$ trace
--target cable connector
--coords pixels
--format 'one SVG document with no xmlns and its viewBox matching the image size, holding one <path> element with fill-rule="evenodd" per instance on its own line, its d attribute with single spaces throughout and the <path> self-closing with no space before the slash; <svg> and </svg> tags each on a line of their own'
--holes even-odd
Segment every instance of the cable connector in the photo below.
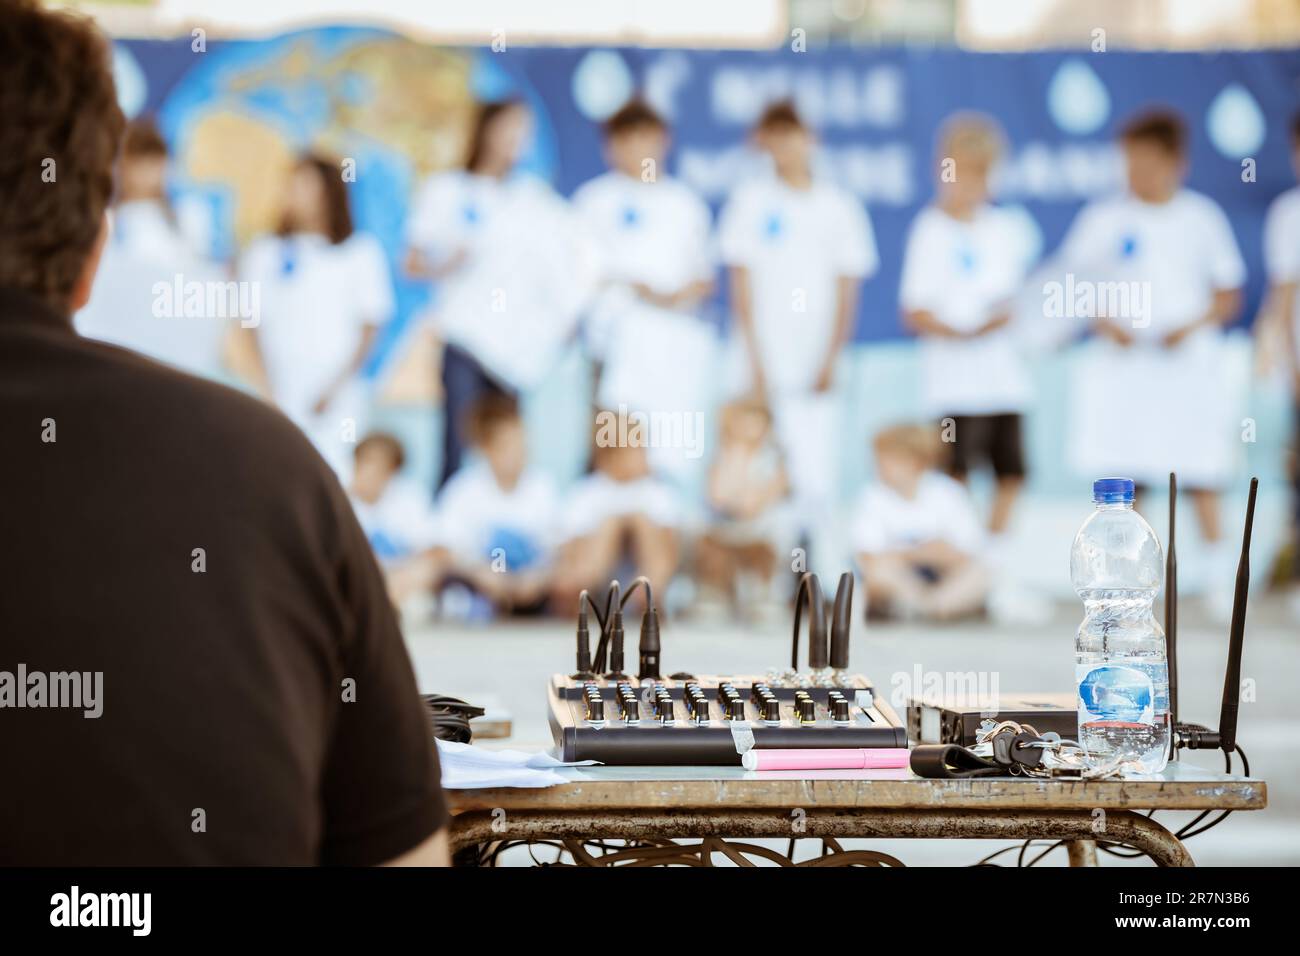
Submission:
<svg viewBox="0 0 1300 956">
<path fill-rule="evenodd" d="M 639 641 L 639 668 L 638 679 L 660 679 L 660 653 L 661 649 L 659 623 L 657 608 L 650 606 L 645 611 L 642 617 Z"/>
<path fill-rule="evenodd" d="M 590 640 L 588 624 L 588 612 L 589 596 L 587 591 L 583 590 L 580 594 L 579 601 L 579 608 L 576 632 L 576 671 L 571 678 L 575 680 L 586 680 L 595 676 L 592 667 Z"/>
<path fill-rule="evenodd" d="M 622 610 L 616 605 L 610 615 L 610 650 L 609 659 L 610 673 L 606 676 L 612 680 L 627 679 L 624 670 L 624 630 Z"/>
</svg>

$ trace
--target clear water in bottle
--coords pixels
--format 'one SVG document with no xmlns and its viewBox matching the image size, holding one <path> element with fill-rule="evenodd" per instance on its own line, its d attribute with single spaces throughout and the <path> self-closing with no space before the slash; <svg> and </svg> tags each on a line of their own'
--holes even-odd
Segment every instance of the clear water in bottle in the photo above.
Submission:
<svg viewBox="0 0 1300 956">
<path fill-rule="evenodd" d="M 1133 509 L 1134 482 L 1124 478 L 1105 478 L 1094 481 L 1093 500 L 1097 508 L 1077 532 L 1071 551 L 1071 583 L 1083 602 L 1085 615 L 1076 635 L 1076 676 L 1079 736 L 1091 766 L 1107 764 L 1118 757 L 1128 771 L 1158 774 L 1167 763 L 1169 739 L 1168 688 L 1165 635 L 1153 614 L 1153 603 L 1163 582 L 1163 549 L 1150 525 Z"/>
</svg>

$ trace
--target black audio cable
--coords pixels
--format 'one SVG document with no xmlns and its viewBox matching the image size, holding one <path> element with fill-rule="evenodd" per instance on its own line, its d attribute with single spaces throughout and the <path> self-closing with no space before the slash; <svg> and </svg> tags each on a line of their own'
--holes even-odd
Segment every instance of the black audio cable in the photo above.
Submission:
<svg viewBox="0 0 1300 956">
<path fill-rule="evenodd" d="M 660 656 L 661 648 L 658 613 L 654 601 L 652 587 L 648 577 L 638 576 L 629 586 L 622 596 L 619 609 L 626 604 L 638 587 L 644 591 L 645 603 L 641 624 L 638 646 L 639 667 L 637 675 L 639 679 L 656 679 L 660 677 Z"/>
<path fill-rule="evenodd" d="M 1222 811 L 1210 822 L 1200 825 L 1215 810 L 1209 809 L 1203 811 L 1173 834 L 1175 838 L 1181 841 L 1204 833 L 1223 822 L 1234 811 L 1230 809 Z M 1131 859 L 1147 856 L 1145 852 L 1120 843 L 1109 843 L 1098 840 L 1097 847 L 1099 851 L 1118 858 Z M 1025 857 L 1030 845 L 1037 841 L 1030 839 L 1019 845 L 1017 867 L 1032 867 L 1053 851 L 1064 845 L 1066 841 L 1062 840 L 1053 842 L 1032 859 L 1025 863 Z M 991 861 L 1004 854 L 1018 849 L 1013 845 L 998 850 L 981 859 L 975 866 L 995 865 Z M 1237 744 L 1232 752 L 1240 756 L 1244 775 L 1250 776 L 1249 761 L 1244 751 Z M 1225 773 L 1232 773 L 1232 753 L 1225 753 Z M 1151 810 L 1145 815 L 1152 819 L 1157 811 Z"/>
<path fill-rule="evenodd" d="M 420 695 L 430 711 L 434 737 L 438 739 L 469 744 L 472 734 L 470 723 L 471 718 L 484 716 L 485 710 L 459 699 L 444 695 Z"/>
<path fill-rule="evenodd" d="M 825 599 L 815 572 L 805 572 L 799 579 L 795 597 L 795 610 L 792 640 L 791 670 L 799 670 L 798 655 L 803 605 L 807 603 L 809 610 L 809 665 L 813 670 L 827 667 L 827 656 L 825 610 Z"/>
<path fill-rule="evenodd" d="M 604 621 L 599 611 L 591 601 L 588 590 L 584 589 L 580 592 L 576 639 L 576 671 L 571 678 L 575 680 L 587 680 L 594 676 L 587 615 L 589 610 L 595 615 L 603 635 Z"/>
<path fill-rule="evenodd" d="M 600 624 L 601 634 L 594 657 L 593 668 L 598 673 L 606 673 L 607 656 L 609 652 L 609 644 L 611 637 L 611 609 L 617 605 L 621 586 L 616 579 L 611 581 L 607 589 L 603 613 L 599 610 L 594 602 L 589 603 Z"/>
<path fill-rule="evenodd" d="M 658 614 L 651 583 L 645 576 L 638 576 L 625 591 L 617 579 L 611 581 L 607 589 L 604 613 L 590 598 L 584 590 L 580 596 L 579 627 L 579 643 L 585 621 L 584 608 L 588 608 L 596 616 L 601 632 L 591 667 L 597 673 L 607 673 L 615 679 L 623 679 L 624 647 L 623 609 L 638 588 L 645 592 L 645 610 L 642 618 L 639 645 L 639 678 L 658 678 L 661 647 Z"/>
</svg>

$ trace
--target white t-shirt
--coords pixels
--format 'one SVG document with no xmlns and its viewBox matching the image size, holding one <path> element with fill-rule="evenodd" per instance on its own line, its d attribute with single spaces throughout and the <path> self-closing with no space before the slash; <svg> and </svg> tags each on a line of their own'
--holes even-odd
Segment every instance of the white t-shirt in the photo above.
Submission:
<svg viewBox="0 0 1300 956">
<path fill-rule="evenodd" d="M 691 190 L 675 178 L 663 177 L 650 184 L 613 170 L 588 181 L 573 194 L 572 204 L 581 226 L 599 249 L 602 290 L 590 308 L 586 325 L 588 340 L 594 353 L 602 356 L 619 319 L 630 312 L 645 311 L 655 313 L 662 311 L 644 303 L 631 294 L 630 284 L 641 283 L 660 293 L 670 294 L 695 281 L 712 277 L 714 263 L 710 244 L 711 214 L 706 204 Z"/>
<path fill-rule="evenodd" d="M 199 255 L 162 203 L 141 200 L 124 203 L 110 211 L 110 232 L 88 304 L 75 316 L 75 326 L 82 335 L 126 347 L 186 371 L 212 377 L 220 373 L 223 338 L 237 317 L 238 303 L 224 297 L 216 307 L 217 314 L 207 314 L 206 292 L 201 315 L 190 314 L 185 308 L 186 284 L 226 282 L 216 266 Z"/>
<path fill-rule="evenodd" d="M 440 542 L 462 561 L 473 563 L 491 562 L 499 548 L 507 570 L 516 571 L 548 564 L 558 543 L 558 524 L 559 500 L 553 483 L 547 475 L 533 468 L 526 468 L 512 491 L 502 490 L 486 461 L 475 459 L 467 463 L 451 477 L 441 492 L 438 502 Z"/>
<path fill-rule="evenodd" d="M 356 354 L 366 325 L 382 325 L 393 315 L 394 303 L 390 272 L 382 247 L 372 235 L 356 232 L 338 245 L 315 233 L 288 237 L 268 236 L 253 241 L 242 259 L 240 271 L 243 280 L 260 283 L 262 319 L 257 334 L 276 403 L 300 425 L 313 418 L 310 408 Z"/>
<path fill-rule="evenodd" d="M 596 400 L 600 408 L 642 411 L 690 411 L 711 406 L 718 338 L 713 327 L 701 319 L 696 310 L 679 311 L 662 308 L 642 300 L 631 287 L 639 282 L 662 294 L 674 293 L 693 282 L 713 278 L 716 261 L 710 243 L 711 215 L 705 202 L 676 179 L 663 177 L 653 184 L 612 171 L 589 181 L 574 194 L 573 205 L 582 226 L 600 253 L 602 283 L 585 320 L 588 350 L 604 360 Z M 692 463 L 679 449 L 654 448 L 650 462 L 657 472 L 689 475 Z"/>
<path fill-rule="evenodd" d="M 668 484 L 654 477 L 645 477 L 634 481 L 619 482 L 600 472 L 594 472 L 581 479 L 570 491 L 564 507 L 563 536 L 567 541 L 592 533 L 607 519 L 638 514 L 646 516 L 657 525 L 668 528 L 678 528 L 682 519 L 681 509 L 675 493 Z"/>
<path fill-rule="evenodd" d="M 354 495 L 350 497 L 357 519 L 381 563 L 390 563 L 404 559 L 434 546 L 439 540 L 440 528 L 434 508 L 426 490 L 409 479 L 400 475 L 391 479 L 380 498 L 372 504 L 363 501 Z"/>
<path fill-rule="evenodd" d="M 1264 255 L 1266 269 L 1270 283 L 1277 285 L 1300 282 L 1300 187 L 1294 187 L 1277 197 L 1269 207 L 1264 228 Z M 1297 347 L 1297 360 L 1300 361 L 1300 294 L 1296 295 L 1292 319 Z"/>
<path fill-rule="evenodd" d="M 1095 201 L 1085 206 L 1072 224 L 1057 256 L 1077 280 L 1099 283 L 1132 282 L 1149 289 L 1149 326 L 1142 315 L 1113 316 L 1113 320 L 1130 329 L 1139 343 L 1157 343 L 1165 334 L 1202 318 L 1210 308 L 1215 291 L 1239 288 L 1246 279 L 1245 265 L 1226 215 L 1209 197 L 1184 188 L 1163 204 L 1150 204 L 1127 195 Z"/>
<path fill-rule="evenodd" d="M 842 277 L 865 278 L 877 271 L 878 255 L 868 215 L 855 196 L 820 180 L 805 190 L 793 189 L 774 175 L 746 181 L 735 190 L 721 213 L 719 228 L 721 255 L 725 265 L 747 268 L 751 285 L 755 330 L 760 358 L 769 389 L 776 391 L 805 391 L 812 387 L 827 355 L 834 331 L 838 279 Z M 733 334 L 733 355 L 745 346 L 737 329 Z M 748 362 L 741 377 L 748 378 Z"/>
<path fill-rule="evenodd" d="M 1230 478 L 1241 447 L 1237 429 L 1240 396 L 1233 394 L 1225 376 L 1221 331 L 1205 325 L 1172 349 L 1161 344 L 1164 335 L 1205 317 L 1216 291 L 1239 288 L 1246 278 L 1245 267 L 1227 217 L 1211 199 L 1184 188 L 1164 204 L 1148 204 L 1127 195 L 1093 202 L 1082 210 L 1064 240 L 1058 259 L 1078 283 L 1123 284 L 1149 302 L 1148 313 L 1111 316 L 1135 337 L 1134 345 L 1126 348 L 1103 340 L 1090 343 L 1072 370 L 1068 457 L 1079 475 L 1122 474 L 1144 483 L 1161 484 L 1175 470 L 1184 488 L 1221 488 Z"/>
<path fill-rule="evenodd" d="M 905 249 L 899 299 L 904 311 L 930 311 L 942 323 L 962 332 L 973 331 L 1001 311 L 1010 311 L 1039 245 L 1032 222 L 1022 211 L 985 205 L 968 221 L 959 221 L 933 205 L 922 210 L 911 225 Z M 969 341 L 927 337 L 922 342 L 923 402 L 930 415 L 980 415 L 1021 412 L 1031 397 L 1031 384 L 1018 349 L 1015 326 L 1009 325 Z"/>
<path fill-rule="evenodd" d="M 594 287 L 597 257 L 577 227 L 568 205 L 543 181 L 523 173 L 500 180 L 457 170 L 432 175 L 419 189 L 407 226 L 407 241 L 436 265 L 464 252 L 464 264 L 437 283 L 429 318 L 440 337 L 469 351 L 490 372 L 515 389 L 526 390 L 539 384 L 553 365 L 576 326 L 578 314 Z"/>
<path fill-rule="evenodd" d="M 984 534 L 965 487 L 951 478 L 936 471 L 927 471 L 920 479 L 915 497 L 908 500 L 882 481 L 872 484 L 864 490 L 855 509 L 851 540 L 855 553 L 880 554 L 939 540 L 964 553 L 975 555 L 983 546 Z"/>
</svg>

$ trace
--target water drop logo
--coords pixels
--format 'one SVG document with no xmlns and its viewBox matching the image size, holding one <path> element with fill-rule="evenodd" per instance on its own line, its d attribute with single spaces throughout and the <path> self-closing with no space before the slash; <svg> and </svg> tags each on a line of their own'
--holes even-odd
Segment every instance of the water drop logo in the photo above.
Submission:
<svg viewBox="0 0 1300 956">
<path fill-rule="evenodd" d="M 1266 123 L 1262 110 L 1250 92 L 1238 83 L 1231 83 L 1222 90 L 1211 103 L 1206 115 L 1206 129 L 1213 145 L 1225 157 L 1236 160 L 1255 154 L 1263 144 L 1266 134 Z"/>
<path fill-rule="evenodd" d="M 588 119 L 594 122 L 603 121 L 626 103 L 633 93 L 633 78 L 628 67 L 620 55 L 611 51 L 596 50 L 588 53 L 581 61 L 573 73 L 571 87 L 573 99 L 580 112 Z"/>
<path fill-rule="evenodd" d="M 1062 131 L 1075 135 L 1085 135 L 1097 132 L 1108 119 L 1111 109 L 1110 96 L 1104 84 L 1090 66 L 1078 59 L 1070 59 L 1061 64 L 1049 84 L 1047 92 L 1047 106 L 1052 119 Z"/>
</svg>

